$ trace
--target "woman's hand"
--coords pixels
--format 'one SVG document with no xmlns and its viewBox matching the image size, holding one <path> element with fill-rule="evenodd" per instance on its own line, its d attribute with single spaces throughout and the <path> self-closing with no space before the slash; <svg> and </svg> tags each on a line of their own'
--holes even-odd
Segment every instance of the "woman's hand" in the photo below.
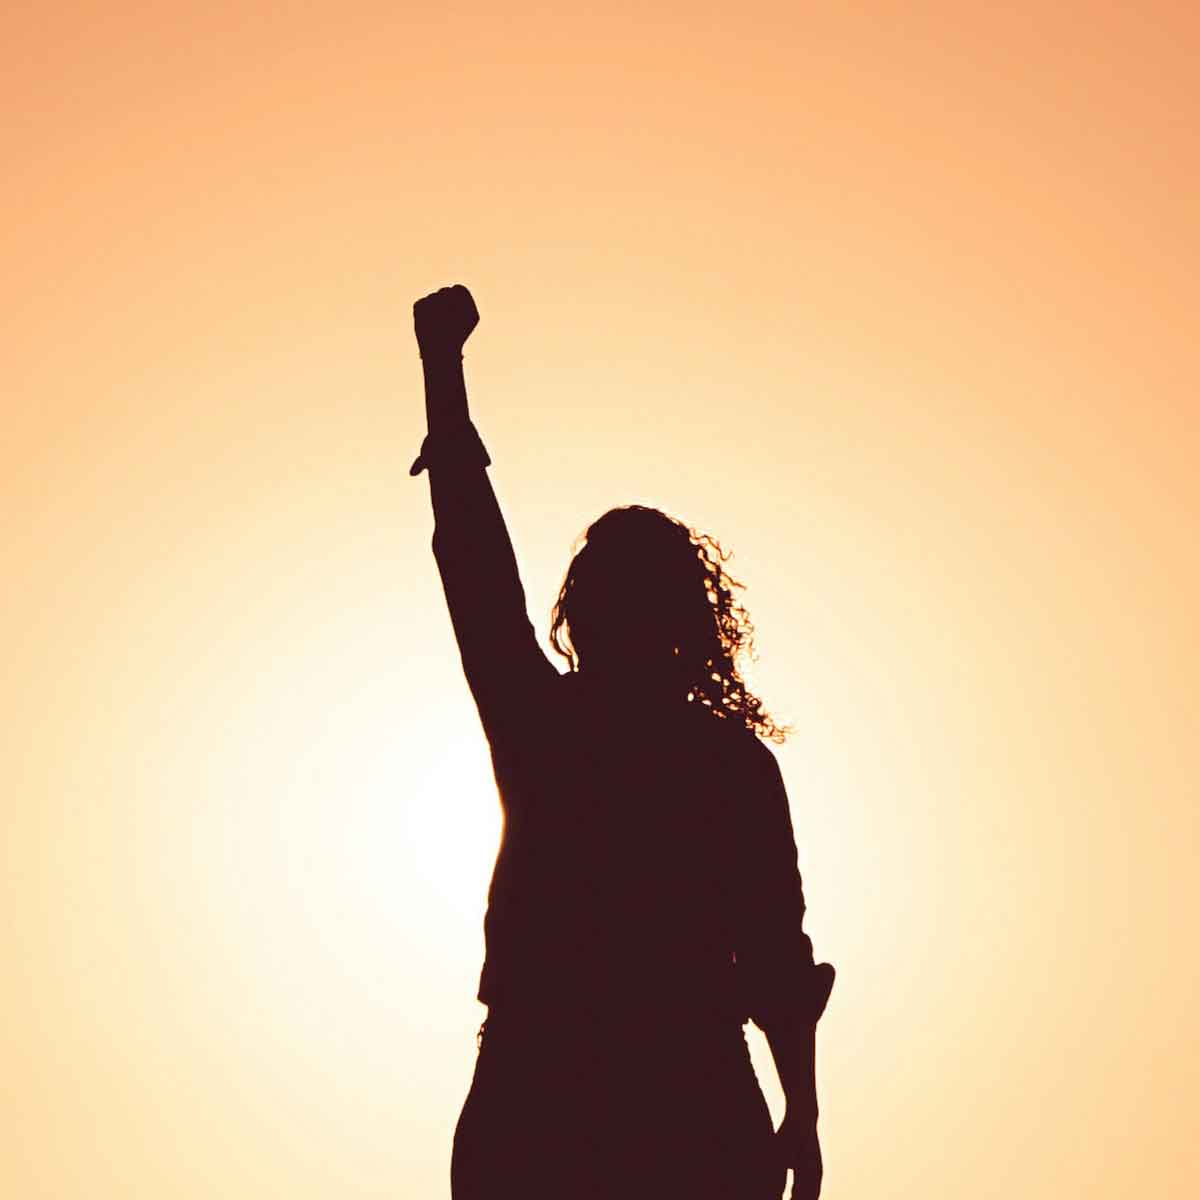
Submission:
<svg viewBox="0 0 1200 1200">
<path fill-rule="evenodd" d="M 456 358 L 461 354 L 464 343 L 479 321 L 479 313 L 469 290 L 460 283 L 440 289 L 416 301 L 413 307 L 414 327 L 420 355 L 424 359 L 451 356 Z"/>
<path fill-rule="evenodd" d="M 797 1118 L 786 1115 L 775 1135 L 775 1145 L 782 1164 L 794 1172 L 793 1186 L 790 1200 L 817 1200 L 820 1194 L 823 1174 L 823 1165 L 815 1117 Z"/>
</svg>

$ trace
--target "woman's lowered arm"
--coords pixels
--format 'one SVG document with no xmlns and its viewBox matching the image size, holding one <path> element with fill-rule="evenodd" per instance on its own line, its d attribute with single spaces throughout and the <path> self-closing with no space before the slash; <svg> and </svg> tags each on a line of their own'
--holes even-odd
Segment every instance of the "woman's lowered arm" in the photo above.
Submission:
<svg viewBox="0 0 1200 1200">
<path fill-rule="evenodd" d="M 463 345 L 480 318 L 468 289 L 457 284 L 426 296 L 414 303 L 414 326 L 423 365 L 428 432 L 410 474 L 428 469 L 435 525 L 432 543 L 464 669 L 485 730 L 493 746 L 512 726 L 512 718 L 531 711 L 527 703 L 558 674 L 537 644 L 509 535 L 487 471 L 490 459 L 469 416 L 462 355 Z"/>
<path fill-rule="evenodd" d="M 822 1165 L 817 1129 L 818 1109 L 815 1062 L 816 1025 L 825 1008 L 836 975 L 831 964 L 815 962 L 811 940 L 803 929 L 805 904 L 786 789 L 775 756 L 761 742 L 756 746 L 762 770 L 760 800 L 750 812 L 748 918 L 738 956 L 738 968 L 747 967 L 754 1004 L 751 1015 L 766 1035 L 785 1096 L 786 1114 L 777 1135 L 777 1146 L 787 1165 L 795 1170 L 793 1200 L 815 1200 L 821 1189 Z"/>
</svg>

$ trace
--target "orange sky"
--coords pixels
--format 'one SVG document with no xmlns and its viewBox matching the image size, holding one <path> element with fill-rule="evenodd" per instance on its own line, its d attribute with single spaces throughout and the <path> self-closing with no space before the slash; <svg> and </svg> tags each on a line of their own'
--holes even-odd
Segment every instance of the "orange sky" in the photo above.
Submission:
<svg viewBox="0 0 1200 1200">
<path fill-rule="evenodd" d="M 798 733 L 778 752 L 792 800 L 816 950 L 840 969 L 818 1044 L 828 1200 L 874 1197 L 1186 1197 L 1198 1189 L 1195 910 L 1200 572 L 1197 560 L 1197 18 L 1185 4 L 794 6 L 456 6 L 453 15 L 343 2 L 294 14 L 260 5 L 23 7 L 5 20 L 1 315 L 9 387 L 2 489 L 6 687 L 0 694 L 6 908 L 0 1024 L 6 1070 L 0 1192 L 68 1200 L 448 1196 L 449 1140 L 473 1065 L 483 892 L 499 826 L 487 757 L 459 667 L 431 555 L 427 485 L 406 475 L 424 425 L 410 303 L 441 284 L 466 282 L 483 314 L 468 351 L 468 384 L 542 634 L 574 537 L 611 504 L 653 502 L 723 540 L 760 635 L 754 683 Z M 781 1101 L 758 1034 L 752 1038 L 771 1106 Z"/>
</svg>

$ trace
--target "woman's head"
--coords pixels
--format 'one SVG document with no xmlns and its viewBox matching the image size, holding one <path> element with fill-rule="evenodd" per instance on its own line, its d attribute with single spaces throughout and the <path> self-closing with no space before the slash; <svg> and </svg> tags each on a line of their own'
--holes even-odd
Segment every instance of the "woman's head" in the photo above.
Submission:
<svg viewBox="0 0 1200 1200">
<path fill-rule="evenodd" d="M 741 654 L 752 654 L 753 625 L 732 591 L 742 586 L 725 571 L 722 564 L 729 557 L 716 540 L 655 509 L 637 504 L 610 509 L 589 526 L 571 562 L 552 613 L 551 645 L 573 668 L 626 679 L 633 691 L 651 680 L 710 708 L 716 716 L 737 719 L 759 734 L 781 741 L 785 732 L 763 711 L 761 701 L 747 690 L 736 663 Z"/>
</svg>

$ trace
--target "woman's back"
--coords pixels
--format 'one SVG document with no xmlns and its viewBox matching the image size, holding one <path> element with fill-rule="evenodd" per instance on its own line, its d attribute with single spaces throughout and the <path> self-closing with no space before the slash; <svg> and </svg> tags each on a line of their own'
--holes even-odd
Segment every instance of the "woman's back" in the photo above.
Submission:
<svg viewBox="0 0 1200 1200">
<path fill-rule="evenodd" d="M 754 783 L 758 748 L 750 734 L 687 700 L 649 707 L 592 684 L 583 672 L 555 677 L 523 730 L 493 750 L 506 822 L 489 899 L 486 963 L 480 999 L 551 1008 L 566 1004 L 597 1012 L 674 1011 L 683 1006 L 740 1021 L 733 960 L 746 865 L 738 826 L 746 808 L 766 802 Z"/>
</svg>

